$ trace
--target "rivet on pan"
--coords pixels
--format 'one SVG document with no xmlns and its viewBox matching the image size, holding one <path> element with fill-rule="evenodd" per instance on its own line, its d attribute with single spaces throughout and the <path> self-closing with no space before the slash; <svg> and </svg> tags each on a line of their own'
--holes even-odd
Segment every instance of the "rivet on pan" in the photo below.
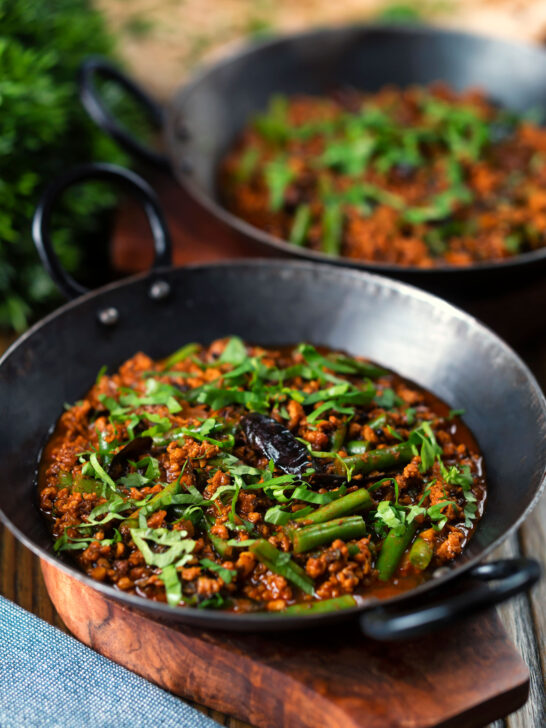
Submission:
<svg viewBox="0 0 546 728">
<path fill-rule="evenodd" d="M 118 310 L 114 307 L 108 307 L 98 312 L 98 318 L 101 324 L 108 326 L 114 326 L 119 320 L 119 314 Z"/>
<path fill-rule="evenodd" d="M 160 280 L 154 282 L 151 286 L 149 290 L 149 294 L 152 299 L 157 301 L 165 299 L 170 293 L 171 289 L 170 284 L 165 281 Z"/>
</svg>

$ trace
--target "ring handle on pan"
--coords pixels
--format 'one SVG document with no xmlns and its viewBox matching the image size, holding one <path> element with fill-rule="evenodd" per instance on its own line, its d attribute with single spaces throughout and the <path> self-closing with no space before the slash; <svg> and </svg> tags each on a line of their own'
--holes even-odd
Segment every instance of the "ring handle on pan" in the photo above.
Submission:
<svg viewBox="0 0 546 728">
<path fill-rule="evenodd" d="M 53 181 L 45 190 L 38 204 L 33 218 L 32 231 L 34 242 L 43 265 L 54 282 L 63 294 L 69 299 L 76 298 L 89 290 L 76 281 L 62 266 L 55 252 L 50 235 L 51 217 L 54 205 L 65 189 L 80 181 L 99 180 L 113 181 L 120 184 L 127 189 L 137 198 L 144 208 L 153 236 L 155 254 L 152 268 L 169 267 L 172 262 L 172 244 L 167 225 L 156 194 L 146 181 L 132 171 L 113 165 L 102 163 L 90 163 L 75 167 Z"/>
<path fill-rule="evenodd" d="M 143 144 L 126 129 L 105 105 L 96 87 L 95 76 L 99 76 L 117 83 L 131 95 L 143 108 L 152 124 L 158 131 L 162 131 L 164 124 L 164 111 L 144 90 L 105 59 L 98 57 L 90 57 L 84 61 L 80 67 L 78 78 L 80 99 L 88 114 L 99 127 L 122 147 L 132 155 L 167 170 L 170 169 L 169 161 L 165 156 Z"/>
<path fill-rule="evenodd" d="M 481 564 L 474 568 L 463 578 L 481 581 L 465 590 L 459 590 L 453 595 L 435 604 L 401 612 L 393 608 L 377 608 L 363 614 L 360 619 L 361 630 L 369 638 L 384 641 L 391 641 L 417 637 L 498 604 L 513 596 L 529 589 L 540 577 L 540 566 L 536 560 L 527 558 L 515 558 Z M 485 582 L 495 582 L 491 586 Z"/>
</svg>

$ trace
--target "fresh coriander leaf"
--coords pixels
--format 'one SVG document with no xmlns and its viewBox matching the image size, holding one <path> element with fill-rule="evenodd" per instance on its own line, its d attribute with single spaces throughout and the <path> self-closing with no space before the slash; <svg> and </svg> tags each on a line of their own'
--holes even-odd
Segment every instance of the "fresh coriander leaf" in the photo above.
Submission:
<svg viewBox="0 0 546 728">
<path fill-rule="evenodd" d="M 116 486 L 114 482 L 110 476 L 106 472 L 99 463 L 96 453 L 91 453 L 89 463 L 93 469 L 96 477 L 101 480 L 114 491 L 116 490 Z"/>
<path fill-rule="evenodd" d="M 460 408 L 462 409 L 452 409 L 449 411 L 447 419 L 450 420 L 454 419 L 455 417 L 459 417 L 465 414 L 465 409 Z"/>
<path fill-rule="evenodd" d="M 176 566 L 170 564 L 163 567 L 159 576 L 163 583 L 165 588 L 167 603 L 172 607 L 176 607 L 182 599 L 182 589 Z"/>
<path fill-rule="evenodd" d="M 389 529 L 395 529 L 397 533 L 402 533 L 405 528 L 405 521 L 406 519 L 404 511 L 394 506 L 394 504 L 390 501 L 381 501 L 378 505 L 376 510 L 375 519 L 383 522 Z"/>
<path fill-rule="evenodd" d="M 198 343 L 188 343 L 173 353 L 165 359 L 163 363 L 166 370 L 171 369 L 176 364 L 186 359 L 200 351 L 201 347 Z"/>
<path fill-rule="evenodd" d="M 396 394 L 392 388 L 384 388 L 380 393 L 375 395 L 374 401 L 377 405 L 385 409 L 391 409 L 395 407 L 399 407 L 403 404 L 403 400 Z"/>
<path fill-rule="evenodd" d="M 97 375 L 95 383 L 98 384 L 101 378 L 106 374 L 107 370 L 107 365 L 103 365 L 100 369 Z"/>
<path fill-rule="evenodd" d="M 477 504 L 474 502 L 468 502 L 468 499 L 465 505 L 463 511 L 465 518 L 465 527 L 472 527 L 473 521 L 476 517 L 477 509 Z"/>
<path fill-rule="evenodd" d="M 273 506 L 268 509 L 265 514 L 264 518 L 265 522 L 270 523 L 274 525 L 284 525 L 294 518 L 294 515 L 291 510 L 287 511 L 283 510 L 280 506 Z"/>
<path fill-rule="evenodd" d="M 125 486 L 130 488 L 132 487 L 139 488 L 145 486 L 151 481 L 146 477 L 137 472 L 133 472 L 121 478 L 120 478 L 119 482 Z"/>
<path fill-rule="evenodd" d="M 197 607 L 200 609 L 210 608 L 213 609 L 220 609 L 224 606 L 226 602 L 224 598 L 220 593 L 215 593 L 213 596 L 198 603 Z"/>
<path fill-rule="evenodd" d="M 412 425 L 414 424 L 416 417 L 416 411 L 413 407 L 409 407 L 405 410 L 406 420 L 407 424 L 411 426 Z"/>
<path fill-rule="evenodd" d="M 231 364 L 234 366 L 238 366 L 242 364 L 247 357 L 246 347 L 240 337 L 233 336 L 228 341 L 224 350 L 218 360 L 221 364 L 226 363 Z"/>
<path fill-rule="evenodd" d="M 186 531 L 170 531 L 164 528 L 153 529 L 149 528 L 130 529 L 131 536 L 135 544 L 143 556 L 146 563 L 151 566 L 155 566 L 162 569 L 170 565 L 181 566 L 190 559 L 196 542 L 192 539 L 184 538 Z M 166 548 L 160 552 L 151 550 L 148 540 L 158 545 Z"/>
<path fill-rule="evenodd" d="M 208 558 L 204 558 L 200 560 L 200 564 L 204 567 L 219 574 L 220 578 L 227 584 L 231 583 L 233 579 L 237 575 L 237 571 L 233 569 L 228 569 L 217 563 Z"/>
</svg>

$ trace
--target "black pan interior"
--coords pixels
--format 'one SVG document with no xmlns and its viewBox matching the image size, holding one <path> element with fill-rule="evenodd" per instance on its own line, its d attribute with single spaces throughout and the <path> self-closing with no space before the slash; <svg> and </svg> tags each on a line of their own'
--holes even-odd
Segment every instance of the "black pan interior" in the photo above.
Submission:
<svg viewBox="0 0 546 728">
<path fill-rule="evenodd" d="M 38 453 L 65 402 L 74 402 L 87 390 L 103 363 L 115 367 L 139 350 L 160 358 L 187 341 L 206 342 L 233 333 L 250 341 L 275 345 L 304 340 L 368 356 L 426 387 L 453 406 L 466 409 L 465 420 L 476 435 L 484 453 L 489 476 L 489 496 L 486 513 L 458 571 L 480 559 L 519 520 L 537 496 L 546 471 L 546 403 L 529 371 L 503 342 L 469 316 L 416 289 L 375 276 L 332 267 L 300 263 L 250 261 L 165 271 L 164 277 L 172 285 L 171 297 L 160 302 L 149 299 L 150 276 L 115 284 L 67 305 L 24 336 L 3 359 L 0 368 L 0 462 L 3 470 L 0 485 L 0 512 L 25 543 L 43 556 L 52 557 L 51 541 L 36 506 L 35 471 Z M 210 626 L 237 628 L 272 627 L 271 617 L 250 618 L 196 610 L 170 610 L 163 605 L 137 600 L 141 607 L 172 618 Z M 117 326 L 105 327 L 97 322 L 98 309 L 115 306 L 121 314 Z M 299 626 L 301 618 L 282 618 L 284 627 Z M 135 598 L 117 593 L 123 601 L 134 604 Z"/>
</svg>

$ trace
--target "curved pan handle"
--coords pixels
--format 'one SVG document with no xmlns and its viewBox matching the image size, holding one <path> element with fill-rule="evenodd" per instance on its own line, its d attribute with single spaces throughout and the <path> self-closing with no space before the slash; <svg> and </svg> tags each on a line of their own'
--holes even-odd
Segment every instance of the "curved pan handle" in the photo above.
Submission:
<svg viewBox="0 0 546 728">
<path fill-rule="evenodd" d="M 169 161 L 165 156 L 139 142 L 133 135 L 126 130 L 105 105 L 95 85 L 95 75 L 114 81 L 131 94 L 144 109 L 153 126 L 160 131 L 164 128 L 164 110 L 134 82 L 106 60 L 99 57 L 90 57 L 84 61 L 80 67 L 78 81 L 81 101 L 88 114 L 101 129 L 132 155 L 167 170 L 170 169 Z"/>
<path fill-rule="evenodd" d="M 379 608 L 364 613 L 360 619 L 361 630 L 367 637 L 382 641 L 391 641 L 417 637 L 440 628 L 472 614 L 480 612 L 530 588 L 540 577 L 540 566 L 536 560 L 525 558 L 516 558 L 481 564 L 470 571 L 466 577 L 484 582 L 497 582 L 490 586 L 486 583 L 479 583 L 465 590 L 458 589 L 456 593 L 435 604 L 401 612 L 394 609 Z"/>
<path fill-rule="evenodd" d="M 51 217 L 54 205 L 58 199 L 67 188 L 78 182 L 93 180 L 103 180 L 116 182 L 130 191 L 143 206 L 152 232 L 155 252 L 153 269 L 170 266 L 172 262 L 172 243 L 165 219 L 156 194 L 146 181 L 132 171 L 113 165 L 101 163 L 91 163 L 75 167 L 53 181 L 45 190 L 38 204 L 33 218 L 32 231 L 34 242 L 41 260 L 49 275 L 63 294 L 69 299 L 76 298 L 88 290 L 76 281 L 63 268 L 54 250 L 50 234 Z"/>
</svg>

